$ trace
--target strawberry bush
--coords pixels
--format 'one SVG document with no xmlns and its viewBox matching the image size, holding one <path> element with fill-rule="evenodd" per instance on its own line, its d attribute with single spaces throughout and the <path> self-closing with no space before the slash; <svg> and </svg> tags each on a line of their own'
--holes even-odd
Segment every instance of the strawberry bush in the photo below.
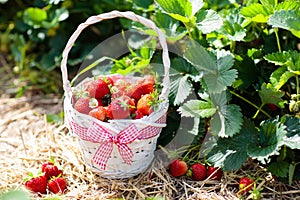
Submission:
<svg viewBox="0 0 300 200">
<path fill-rule="evenodd" d="M 95 1 L 84 2 L 58 1 L 36 1 L 36 5 L 26 5 L 27 9 L 19 11 L 21 18 L 17 16 L 14 23 L 17 28 L 0 29 L 11 37 L 7 40 L 1 39 L 2 49 L 5 41 L 13 41 L 9 49 L 3 49 L 7 52 L 11 51 L 22 77 L 33 85 L 40 86 L 42 81 L 52 86 L 57 93 L 56 83 L 47 81 L 47 74 L 54 73 L 58 65 L 62 48 L 71 31 L 88 16 L 115 9 L 124 10 L 129 9 L 152 20 L 165 34 L 171 50 L 170 95 L 169 94 L 170 107 L 167 120 L 168 126 L 164 128 L 159 139 L 161 145 L 167 145 L 174 137 L 176 132 L 184 132 L 185 136 L 193 138 L 193 143 L 201 145 L 201 154 L 206 162 L 227 171 L 240 169 L 247 160 L 251 159 L 257 161 L 275 176 L 290 183 L 295 179 L 300 179 L 300 87 L 299 79 L 300 71 L 300 0 L 255 0 L 251 1 L 177 0 L 157 0 L 153 1 L 129 0 L 124 3 L 114 0 L 104 2 L 102 9 Z M 149 64 L 161 62 L 160 50 L 155 49 L 157 42 L 147 37 L 136 43 L 140 47 L 119 59 L 110 59 L 109 65 L 110 73 L 127 74 L 146 70 Z M 89 35 L 88 40 L 81 39 L 71 54 L 69 66 L 76 66 L 83 61 L 92 44 L 99 43 L 99 33 L 107 33 L 101 39 L 122 29 L 135 29 L 151 37 L 156 33 L 138 24 L 120 18 L 116 23 L 114 29 L 109 22 L 103 26 L 96 26 Z M 101 62 L 94 62 L 92 68 L 95 76 L 101 72 Z M 180 122 L 188 120 L 194 124 L 190 127 L 180 127 Z M 42 79 L 32 75 L 33 71 L 39 71 L 45 74 Z M 92 11 L 86 8 L 91 5 Z M 12 3 L 7 1 L 4 6 Z M 40 33 L 45 33 L 43 39 Z M 7 17 L 2 15 L 0 19 Z"/>
</svg>

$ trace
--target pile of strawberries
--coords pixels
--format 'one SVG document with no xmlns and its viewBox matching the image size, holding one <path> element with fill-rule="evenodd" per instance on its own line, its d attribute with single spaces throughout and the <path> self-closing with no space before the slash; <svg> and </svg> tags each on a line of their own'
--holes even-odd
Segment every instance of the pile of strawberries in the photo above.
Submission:
<svg viewBox="0 0 300 200">
<path fill-rule="evenodd" d="M 184 161 L 179 159 L 175 159 L 170 163 L 169 168 L 169 173 L 174 177 L 179 177 L 185 175 L 196 181 L 201 181 L 207 178 L 209 178 L 213 180 L 221 180 L 223 174 L 221 169 L 211 166 L 206 167 L 205 165 L 199 162 L 200 163 L 195 163 L 188 167 L 187 163 Z"/>
<path fill-rule="evenodd" d="M 153 111 L 153 105 L 158 104 L 158 94 L 156 89 L 155 91 L 155 80 L 152 75 L 148 75 L 136 81 L 130 81 L 127 77 L 120 75 L 114 75 L 110 76 L 106 76 L 96 77 L 92 80 L 85 82 L 81 90 L 77 90 L 73 91 L 72 103 L 75 110 L 81 113 L 89 115 L 102 121 L 106 121 L 112 119 L 138 119 L 150 115 Z"/>
<path fill-rule="evenodd" d="M 53 194 L 59 194 L 57 193 L 63 194 L 66 190 L 67 186 L 67 182 L 63 177 L 62 179 L 63 171 L 63 170 L 55 164 L 53 159 L 42 164 L 41 168 L 41 172 L 39 172 L 37 176 L 35 176 L 31 173 L 29 173 L 29 178 L 25 178 L 25 187 L 29 190 L 36 193 L 42 194 L 46 194 L 47 192 L 47 187 Z"/>
</svg>

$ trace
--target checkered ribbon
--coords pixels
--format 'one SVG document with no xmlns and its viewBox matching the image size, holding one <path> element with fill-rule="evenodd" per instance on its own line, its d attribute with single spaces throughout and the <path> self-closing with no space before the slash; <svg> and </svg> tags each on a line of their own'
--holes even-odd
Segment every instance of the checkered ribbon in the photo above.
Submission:
<svg viewBox="0 0 300 200">
<path fill-rule="evenodd" d="M 127 144 L 132 143 L 138 136 L 139 132 L 135 125 L 133 124 L 132 124 L 115 136 L 111 134 L 105 129 L 97 123 L 93 123 L 87 133 L 89 137 L 88 140 L 89 141 L 100 144 L 98 148 L 93 157 L 93 161 L 99 166 L 101 170 L 105 170 L 107 161 L 109 159 L 113 149 L 113 144 L 115 144 L 118 148 L 118 150 L 121 156 L 125 163 L 130 164 L 131 164 L 132 160 L 133 154 L 132 150 L 127 146 Z"/>
<path fill-rule="evenodd" d="M 70 120 L 69 122 L 71 131 L 78 135 L 82 140 L 84 140 L 100 144 L 93 157 L 93 161 L 99 166 L 101 170 L 105 170 L 107 162 L 111 155 L 113 148 L 114 143 L 117 147 L 120 154 L 125 163 L 130 164 L 132 163 L 133 151 L 126 145 L 131 143 L 137 139 L 147 139 L 155 136 L 160 133 L 161 127 L 148 126 L 141 130 L 138 130 L 136 126 L 133 124 L 130 125 L 115 136 L 111 134 L 104 128 L 94 121 L 90 127 L 90 128 L 83 127 L 74 122 L 75 121 Z M 163 124 L 167 120 L 165 115 L 159 119 L 155 122 Z"/>
</svg>

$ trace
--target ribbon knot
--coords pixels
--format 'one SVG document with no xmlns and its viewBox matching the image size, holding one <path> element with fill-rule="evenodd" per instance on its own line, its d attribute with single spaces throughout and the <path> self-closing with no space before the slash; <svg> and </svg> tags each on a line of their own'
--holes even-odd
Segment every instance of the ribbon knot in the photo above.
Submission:
<svg viewBox="0 0 300 200">
<path fill-rule="evenodd" d="M 107 130 L 97 123 L 93 123 L 91 127 L 89 129 L 87 133 L 88 136 L 88 140 L 100 144 L 93 157 L 93 162 L 99 166 L 101 170 L 105 170 L 106 169 L 106 165 L 112 153 L 113 149 L 113 145 L 116 145 L 120 154 L 122 158 L 125 163 L 130 164 L 132 163 L 133 151 L 126 145 L 132 143 L 139 135 L 139 131 L 134 124 L 132 124 L 125 129 L 120 132 L 116 135 L 113 135 L 107 131 Z"/>
</svg>

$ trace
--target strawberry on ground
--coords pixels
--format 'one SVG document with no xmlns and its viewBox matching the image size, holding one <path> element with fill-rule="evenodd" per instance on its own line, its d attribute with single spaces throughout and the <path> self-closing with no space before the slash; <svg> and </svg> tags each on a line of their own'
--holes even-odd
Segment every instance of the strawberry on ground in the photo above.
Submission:
<svg viewBox="0 0 300 200">
<path fill-rule="evenodd" d="M 99 106 L 96 108 L 92 109 L 89 113 L 89 115 L 101 121 L 105 121 L 106 117 L 107 111 L 103 106 Z"/>
<path fill-rule="evenodd" d="M 207 169 L 207 177 L 211 176 L 210 179 L 219 180 L 221 180 L 223 174 L 222 173 L 221 169 L 220 168 L 212 167 L 214 166 L 209 166 Z"/>
<path fill-rule="evenodd" d="M 115 99 L 113 99 L 107 109 L 107 115 L 109 119 L 124 119 L 129 117 L 133 111 L 135 107 L 135 105 L 134 100 L 127 96 L 122 96 Z"/>
<path fill-rule="evenodd" d="M 48 179 L 52 177 L 56 177 L 62 175 L 63 173 L 63 171 L 59 169 L 56 165 L 46 165 L 42 171 L 43 172 L 45 173 L 45 177 Z"/>
<path fill-rule="evenodd" d="M 192 165 L 191 165 L 189 170 L 188 172 L 188 176 L 190 176 L 193 180 L 197 181 L 201 181 L 205 179 L 207 175 L 207 171 L 205 165 L 204 165 L 201 163 L 196 163 Z"/>
<path fill-rule="evenodd" d="M 30 179 L 26 180 L 25 185 L 25 187 L 29 190 L 33 192 L 35 192 L 39 193 L 44 194 L 46 193 L 47 185 L 47 177 L 44 175 L 40 175 L 42 176 L 32 177 Z"/>
<path fill-rule="evenodd" d="M 239 188 L 242 194 L 244 194 L 252 189 L 254 181 L 251 179 L 247 177 L 244 177 L 240 179 L 239 184 Z"/>
<path fill-rule="evenodd" d="M 62 178 L 58 177 L 52 179 L 48 182 L 48 186 L 49 190 L 55 194 L 59 193 L 63 194 L 65 192 L 67 185 L 66 180 Z"/>
<path fill-rule="evenodd" d="M 169 168 L 169 173 L 174 177 L 179 177 L 185 174 L 186 174 L 186 173 L 188 169 L 186 162 L 182 160 L 178 159 L 175 159 L 170 163 Z"/>
<path fill-rule="evenodd" d="M 89 94 L 91 98 L 92 97 L 99 99 L 104 98 L 105 96 L 110 94 L 110 90 L 108 84 L 102 79 L 98 79 L 90 82 L 87 86 L 86 90 Z"/>
</svg>

